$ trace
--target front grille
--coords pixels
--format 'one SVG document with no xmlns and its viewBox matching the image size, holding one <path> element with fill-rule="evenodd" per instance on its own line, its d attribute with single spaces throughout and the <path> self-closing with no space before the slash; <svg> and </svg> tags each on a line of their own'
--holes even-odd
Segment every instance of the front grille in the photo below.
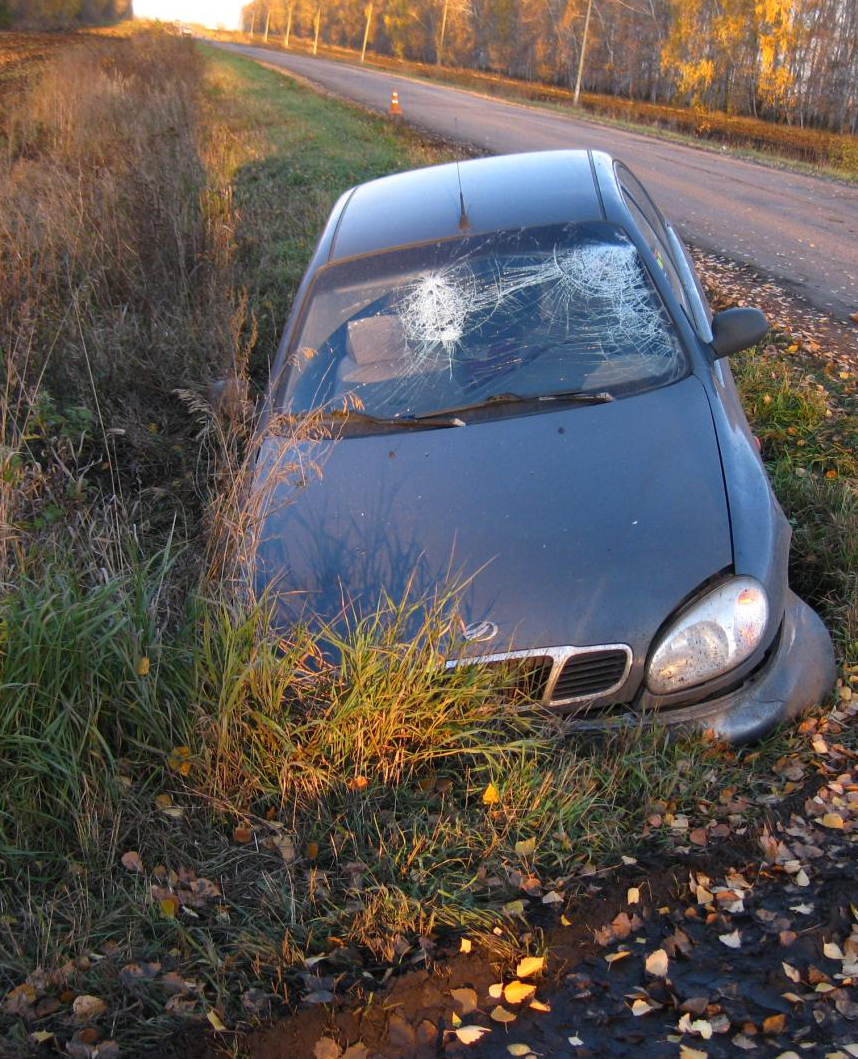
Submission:
<svg viewBox="0 0 858 1059">
<path fill-rule="evenodd" d="M 616 649 L 612 650 L 600 650 L 572 655 L 564 664 L 551 693 L 551 703 L 561 703 L 570 699 L 595 697 L 607 691 L 619 683 L 625 674 L 628 658 L 626 651 Z"/>
<path fill-rule="evenodd" d="M 516 693 L 532 700 L 542 700 L 551 674 L 553 663 L 551 657 L 531 656 L 523 658 L 492 661 L 488 663 L 496 676 L 498 689 Z"/>
</svg>

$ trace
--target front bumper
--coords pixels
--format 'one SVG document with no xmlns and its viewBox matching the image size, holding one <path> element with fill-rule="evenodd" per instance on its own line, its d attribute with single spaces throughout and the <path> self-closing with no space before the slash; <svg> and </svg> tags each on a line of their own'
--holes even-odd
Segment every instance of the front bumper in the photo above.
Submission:
<svg viewBox="0 0 858 1059">
<path fill-rule="evenodd" d="M 650 719 L 662 724 L 712 732 L 718 738 L 731 743 L 742 743 L 760 739 L 778 725 L 789 720 L 808 708 L 821 702 L 832 688 L 836 677 L 835 657 L 829 633 L 816 613 L 794 593 L 788 590 L 784 618 L 777 646 L 761 667 L 754 672 L 738 687 L 720 696 L 689 706 L 636 712 L 632 710 L 611 716 L 570 718 L 570 728 L 587 729 L 628 726 Z"/>
</svg>

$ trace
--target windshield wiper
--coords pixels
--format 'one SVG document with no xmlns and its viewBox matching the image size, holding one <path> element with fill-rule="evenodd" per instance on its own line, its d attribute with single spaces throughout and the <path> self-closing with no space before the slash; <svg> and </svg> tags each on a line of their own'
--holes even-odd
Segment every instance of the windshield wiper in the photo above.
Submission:
<svg viewBox="0 0 858 1059">
<path fill-rule="evenodd" d="M 384 427 L 394 426 L 409 429 L 434 429 L 452 427 L 464 427 L 466 423 L 453 415 L 441 412 L 433 414 L 431 419 L 424 421 L 419 416 L 387 417 L 376 416 L 354 409 L 331 409 L 321 412 L 326 417 L 354 421 Z"/>
<path fill-rule="evenodd" d="M 560 403 L 577 403 L 598 404 L 614 401 L 613 396 L 605 390 L 597 392 L 574 390 L 568 390 L 542 394 L 522 395 L 514 393 L 500 393 L 490 395 L 480 401 L 430 412 L 419 413 L 413 417 L 415 420 L 434 421 L 436 417 L 446 417 L 470 411 L 499 405 L 555 402 Z"/>
</svg>

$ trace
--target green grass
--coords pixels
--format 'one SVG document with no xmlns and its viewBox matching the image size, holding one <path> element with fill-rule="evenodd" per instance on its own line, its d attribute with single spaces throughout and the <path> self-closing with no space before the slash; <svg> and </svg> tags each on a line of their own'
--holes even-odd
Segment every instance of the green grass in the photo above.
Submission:
<svg viewBox="0 0 858 1059">
<path fill-rule="evenodd" d="M 285 644 L 272 638 L 264 602 L 246 603 L 204 572 L 235 519 L 245 427 L 215 415 L 204 399 L 207 369 L 199 350 L 187 359 L 182 398 L 147 428 L 157 406 L 149 389 L 163 353 L 140 344 L 122 382 L 129 410 L 123 420 L 116 378 L 105 379 L 113 429 L 138 428 L 131 457 L 105 443 L 100 424 L 103 402 L 81 407 L 87 388 L 42 390 L 4 466 L 11 534 L 0 614 L 0 993 L 34 977 L 41 997 L 59 1005 L 41 1017 L 4 1014 L 2 1048 L 25 1055 L 31 1029 L 52 1030 L 64 1042 L 75 1029 L 69 1003 L 80 992 L 103 997 L 108 1010 L 98 1029 L 119 1037 L 129 1055 L 158 1042 L 185 1017 L 217 1009 L 230 1027 L 251 1022 L 294 997 L 305 955 L 342 951 L 344 973 L 380 975 L 423 935 L 469 933 L 491 958 L 540 940 L 511 908 L 520 875 L 537 875 L 545 888 L 563 889 L 586 868 L 608 866 L 646 841 L 650 852 L 672 845 L 665 829 L 646 829 L 652 811 L 706 822 L 723 788 L 735 787 L 751 798 L 771 792 L 770 764 L 784 752 L 800 751 L 804 736 L 790 729 L 751 751 L 733 751 L 648 728 L 588 738 L 568 733 L 560 719 L 528 707 L 476 667 L 444 671 L 444 641 L 454 597 L 422 609 L 423 634 L 403 647 L 403 629 L 421 600 L 396 604 L 342 641 L 343 667 L 325 668 L 312 635 L 297 629 Z M 196 253 L 219 263 L 212 292 L 229 307 L 214 333 L 240 373 L 248 362 L 261 380 L 321 224 L 338 195 L 356 181 L 448 157 L 415 134 L 313 93 L 240 57 L 207 51 L 197 146 L 204 183 L 187 182 L 185 205 L 201 207 Z M 778 341 L 768 353 L 741 357 L 737 375 L 796 534 L 794 574 L 831 621 L 845 659 L 857 661 L 854 422 L 846 413 L 852 384 L 793 363 Z M 94 279 L 82 336 L 96 338 L 121 309 Z M 178 334 L 205 338 L 199 304 L 180 302 Z M 137 307 L 147 339 L 170 314 L 160 302 Z M 121 968 L 153 960 L 162 966 L 144 981 Z M 165 481 L 162 449 L 182 472 L 175 487 Z M 255 1015 L 241 999 L 252 988 L 269 997 Z M 121 865 L 128 851 L 140 854 L 141 873 Z M 170 973 L 185 981 L 170 1010 Z"/>
</svg>

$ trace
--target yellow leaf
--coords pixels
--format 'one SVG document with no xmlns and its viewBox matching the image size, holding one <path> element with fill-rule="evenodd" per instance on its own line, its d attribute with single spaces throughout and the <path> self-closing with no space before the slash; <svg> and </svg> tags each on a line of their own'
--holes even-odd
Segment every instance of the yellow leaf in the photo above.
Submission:
<svg viewBox="0 0 858 1059">
<path fill-rule="evenodd" d="M 642 999 L 639 998 L 634 1000 L 632 1007 L 632 1014 L 636 1017 L 644 1015 L 656 1009 L 655 1007 Z"/>
<path fill-rule="evenodd" d="M 538 1000 L 534 999 L 529 1006 L 529 1010 L 541 1012 L 550 1012 L 550 1006 Z"/>
<path fill-rule="evenodd" d="M 514 847 L 516 855 L 523 857 L 531 856 L 536 848 L 536 838 L 531 838 L 523 841 L 516 842 Z"/>
<path fill-rule="evenodd" d="M 627 893 L 627 903 L 631 905 L 639 903 L 640 899 L 640 892 L 638 887 L 629 887 Z"/>
<path fill-rule="evenodd" d="M 819 822 L 824 827 L 832 829 L 843 829 L 844 825 L 843 817 L 840 814 L 832 812 L 828 812 L 822 816 Z"/>
<path fill-rule="evenodd" d="M 627 950 L 622 950 L 615 953 L 606 955 L 605 957 L 605 961 L 610 964 L 614 962 L 629 956 L 631 951 Z"/>
<path fill-rule="evenodd" d="M 664 949 L 657 949 L 646 958 L 645 965 L 646 971 L 653 976 L 662 978 L 666 977 L 669 963 L 668 955 Z"/>
<path fill-rule="evenodd" d="M 516 974 L 517 978 L 526 978 L 544 970 L 545 961 L 545 957 L 538 957 L 530 956 L 522 959 L 518 964 L 516 968 Z"/>
<path fill-rule="evenodd" d="M 137 667 L 137 674 L 140 676 L 146 676 L 150 670 L 150 659 L 146 656 L 142 656 Z"/>
<path fill-rule="evenodd" d="M 189 774 L 191 766 L 190 760 L 191 754 L 191 749 L 186 746 L 174 747 L 168 756 L 167 761 L 168 768 L 184 776 Z"/>
<path fill-rule="evenodd" d="M 500 796 L 497 788 L 494 783 L 489 783 L 482 795 L 482 802 L 486 805 L 494 805 L 500 803 Z"/>
<path fill-rule="evenodd" d="M 561 914 L 561 924 L 564 926 L 572 926 L 572 921 L 566 916 Z"/>
<path fill-rule="evenodd" d="M 707 1059 L 708 1053 L 702 1050 L 693 1048 L 684 1044 L 680 1044 L 680 1059 Z"/>
<path fill-rule="evenodd" d="M 472 943 L 469 939 L 465 938 L 460 938 L 460 952 L 465 953 L 470 953 L 472 949 Z"/>
<path fill-rule="evenodd" d="M 495 1021 L 504 1024 L 508 1024 L 515 1020 L 516 1015 L 508 1010 L 499 1005 L 494 1008 L 490 1014 L 490 1018 Z"/>
<path fill-rule="evenodd" d="M 211 1009 L 207 1011 L 207 1019 L 216 1032 L 224 1032 L 227 1028 L 218 1015 L 216 1011 Z"/>
<path fill-rule="evenodd" d="M 488 1028 L 475 1025 L 458 1027 L 455 1031 L 457 1037 L 463 1044 L 472 1044 L 479 1040 L 482 1036 L 490 1031 Z"/>
<path fill-rule="evenodd" d="M 172 804 L 172 799 L 169 793 L 160 793 L 155 798 L 155 803 L 158 808 L 163 810 L 170 807 Z"/>
<path fill-rule="evenodd" d="M 839 945 L 831 942 L 823 944 L 823 953 L 827 958 L 835 960 L 844 960 L 844 955 Z"/>
<path fill-rule="evenodd" d="M 159 905 L 161 911 L 164 916 L 169 919 L 174 919 L 178 911 L 179 905 L 177 898 L 173 897 L 161 899 Z"/>
<path fill-rule="evenodd" d="M 505 903 L 502 907 L 503 912 L 508 915 L 521 915 L 524 911 L 524 904 L 523 900 L 518 899 Z"/>
<path fill-rule="evenodd" d="M 507 1052 L 514 1057 L 520 1057 L 529 1055 L 533 1052 L 529 1045 L 521 1043 L 514 1043 L 507 1046 Z"/>
<path fill-rule="evenodd" d="M 536 990 L 535 985 L 515 980 L 506 985 L 504 991 L 504 996 L 508 1003 L 517 1004 L 533 996 Z"/>
<path fill-rule="evenodd" d="M 500 999 L 503 994 L 503 982 L 494 983 L 488 987 L 489 996 L 493 999 Z"/>
<path fill-rule="evenodd" d="M 49 1031 L 35 1031 L 30 1035 L 35 1043 L 40 1044 L 45 1043 L 54 1037 L 54 1033 Z"/>
</svg>

